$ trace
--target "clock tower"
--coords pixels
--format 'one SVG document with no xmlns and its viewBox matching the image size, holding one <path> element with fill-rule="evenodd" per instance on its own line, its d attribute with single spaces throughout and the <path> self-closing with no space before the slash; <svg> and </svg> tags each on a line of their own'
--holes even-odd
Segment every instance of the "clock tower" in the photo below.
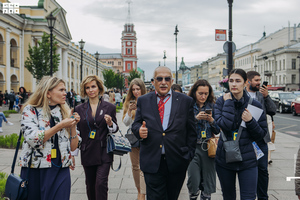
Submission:
<svg viewBox="0 0 300 200">
<path fill-rule="evenodd" d="M 122 54 L 121 52 L 123 59 L 123 73 L 128 74 L 129 74 L 129 71 L 133 70 L 137 70 L 137 55 L 136 48 L 137 42 L 136 33 L 134 29 L 134 24 L 132 23 L 130 23 L 130 5 L 131 1 L 128 1 L 128 15 L 127 22 L 124 26 L 124 30 L 122 32 L 121 44 L 122 46 Z"/>
</svg>

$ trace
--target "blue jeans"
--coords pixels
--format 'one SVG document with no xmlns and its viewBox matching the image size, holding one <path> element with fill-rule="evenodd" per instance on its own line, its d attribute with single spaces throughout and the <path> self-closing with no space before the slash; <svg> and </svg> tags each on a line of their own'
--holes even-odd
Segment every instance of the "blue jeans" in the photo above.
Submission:
<svg viewBox="0 0 300 200">
<path fill-rule="evenodd" d="M 255 200 L 256 196 L 257 181 L 258 171 L 257 167 L 250 168 L 238 171 L 239 170 L 232 170 L 224 168 L 216 164 L 216 168 L 217 174 L 218 175 L 222 190 L 223 196 L 223 200 L 235 200 L 236 198 L 236 189 L 235 185 L 236 181 L 236 174 L 238 175 L 240 191 L 240 199 L 243 200 Z"/>
<path fill-rule="evenodd" d="M 2 123 L 4 119 L 5 122 L 7 122 L 7 118 L 6 120 L 5 116 L 3 112 L 0 112 L 0 127 L 2 127 Z"/>
<path fill-rule="evenodd" d="M 116 102 L 115 105 L 120 107 L 120 102 Z"/>
<path fill-rule="evenodd" d="M 258 179 L 257 190 L 257 194 L 258 200 L 267 200 L 268 198 L 268 184 L 269 180 L 268 167 L 268 146 L 264 141 L 263 144 L 259 144 L 260 149 L 261 149 L 264 154 L 264 156 L 258 160 Z"/>
</svg>

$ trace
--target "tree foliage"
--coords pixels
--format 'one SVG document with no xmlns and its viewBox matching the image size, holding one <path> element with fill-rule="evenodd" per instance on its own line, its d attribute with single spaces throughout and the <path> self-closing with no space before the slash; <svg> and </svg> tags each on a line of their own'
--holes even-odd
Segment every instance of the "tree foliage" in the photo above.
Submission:
<svg viewBox="0 0 300 200">
<path fill-rule="evenodd" d="M 32 47 L 29 43 L 29 56 L 25 62 L 25 67 L 33 76 L 35 79 L 39 80 L 44 76 L 50 75 L 50 71 L 51 67 L 50 62 L 50 35 L 46 33 L 44 33 L 41 41 L 37 41 L 37 45 Z M 53 36 L 52 60 L 53 62 L 53 73 L 54 73 L 59 70 L 58 69 L 59 62 L 60 58 L 59 59 L 59 54 L 56 54 L 57 46 L 58 42 L 56 41 L 55 40 L 55 36 Z"/>
<path fill-rule="evenodd" d="M 136 70 L 131 70 L 129 73 L 128 79 L 128 83 L 129 85 L 131 81 L 136 78 L 140 78 L 141 76 L 141 74 Z"/>
<path fill-rule="evenodd" d="M 119 73 L 115 74 L 116 85 L 114 86 L 118 89 L 123 90 L 125 86 L 124 77 L 123 78 L 122 74 L 117 74 Z"/>
<path fill-rule="evenodd" d="M 104 69 L 102 73 L 103 75 L 104 83 L 105 87 L 109 89 L 110 88 L 112 88 L 116 86 L 115 74 L 113 70 L 112 69 L 106 70 L 108 69 Z"/>
</svg>

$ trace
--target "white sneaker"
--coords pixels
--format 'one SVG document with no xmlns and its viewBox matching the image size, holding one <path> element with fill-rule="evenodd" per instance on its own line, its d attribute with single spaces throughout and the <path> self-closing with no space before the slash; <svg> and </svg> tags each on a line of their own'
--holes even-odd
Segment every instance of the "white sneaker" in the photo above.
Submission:
<svg viewBox="0 0 300 200">
<path fill-rule="evenodd" d="M 4 132 L 3 131 L 1 126 L 0 129 L 0 133 Z"/>
<path fill-rule="evenodd" d="M 10 122 L 8 120 L 6 124 L 7 125 L 12 126 L 14 124 Z"/>
</svg>

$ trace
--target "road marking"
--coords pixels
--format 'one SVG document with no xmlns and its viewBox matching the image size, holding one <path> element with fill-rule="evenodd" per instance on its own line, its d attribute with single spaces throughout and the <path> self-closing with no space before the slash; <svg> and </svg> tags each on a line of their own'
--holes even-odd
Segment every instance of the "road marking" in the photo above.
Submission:
<svg viewBox="0 0 300 200">
<path fill-rule="evenodd" d="M 286 181 L 291 181 L 293 179 L 300 179 L 300 177 L 286 177 Z"/>
<path fill-rule="evenodd" d="M 275 116 L 275 118 L 280 118 L 289 120 L 293 120 L 299 122 L 300 122 L 300 118 L 299 120 L 285 117 Z"/>
<path fill-rule="evenodd" d="M 287 126 L 279 129 L 275 129 L 276 131 L 289 128 L 297 126 L 298 125 L 290 125 L 292 126 Z"/>
</svg>

